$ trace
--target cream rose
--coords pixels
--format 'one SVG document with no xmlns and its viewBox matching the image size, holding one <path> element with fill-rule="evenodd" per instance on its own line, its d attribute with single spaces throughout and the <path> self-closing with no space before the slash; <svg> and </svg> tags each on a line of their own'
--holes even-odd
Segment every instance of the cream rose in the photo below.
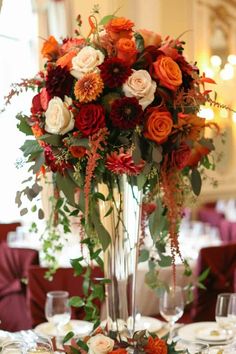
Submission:
<svg viewBox="0 0 236 354">
<path fill-rule="evenodd" d="M 123 85 L 123 90 L 125 94 L 125 96 L 130 97 L 135 97 L 139 100 L 139 104 L 142 106 L 143 110 L 154 100 L 154 95 L 156 88 L 156 82 L 152 80 L 150 74 L 145 70 L 133 70 L 133 72 L 131 75 Z"/>
<path fill-rule="evenodd" d="M 87 343 L 87 344 L 89 348 L 89 354 L 106 354 L 113 350 L 114 344 L 114 340 L 102 334 L 97 334 L 89 339 Z"/>
<path fill-rule="evenodd" d="M 45 113 L 46 118 L 45 123 L 45 130 L 50 133 L 55 134 L 63 135 L 74 128 L 74 120 L 73 115 L 67 108 L 70 103 L 69 98 L 65 98 L 65 102 L 64 102 L 58 97 L 53 97 L 49 102 L 47 110 Z"/>
<path fill-rule="evenodd" d="M 85 46 L 87 47 L 82 48 L 76 56 L 72 58 L 72 67 L 71 74 L 78 79 L 84 74 L 90 72 L 96 72 L 100 70 L 96 67 L 99 65 L 104 61 L 104 54 L 99 50 L 97 50 L 90 46 Z"/>
</svg>

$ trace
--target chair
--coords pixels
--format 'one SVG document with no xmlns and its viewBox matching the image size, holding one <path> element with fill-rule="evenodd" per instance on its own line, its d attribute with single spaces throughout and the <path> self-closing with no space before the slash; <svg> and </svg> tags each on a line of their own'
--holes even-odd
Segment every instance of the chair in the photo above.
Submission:
<svg viewBox="0 0 236 354">
<path fill-rule="evenodd" d="M 10 248 L 4 241 L 0 245 L 0 321 L 1 319 L 0 328 L 1 330 L 15 331 L 32 328 L 31 320 L 29 311 L 27 307 L 26 298 L 26 282 L 28 274 L 28 269 L 31 264 L 39 264 L 38 252 L 34 250 L 19 248 L 20 249 Z"/>
<path fill-rule="evenodd" d="M 197 268 L 197 275 L 199 275 L 207 268 L 211 268 L 208 276 L 204 283 L 206 290 L 195 288 L 193 307 L 191 315 L 193 321 L 210 321 L 215 320 L 215 308 L 217 296 L 219 293 L 228 292 L 234 292 L 234 274 L 236 267 L 236 243 L 232 244 L 204 248 L 200 250 Z"/>
<path fill-rule="evenodd" d="M 7 241 L 7 236 L 10 231 L 15 231 L 17 227 L 21 226 L 21 223 L 19 222 L 14 222 L 12 223 L 0 223 L 0 242 Z"/>
<path fill-rule="evenodd" d="M 74 276 L 74 268 L 59 268 L 54 275 L 52 281 L 50 281 L 45 278 L 45 274 L 48 268 L 36 266 L 31 266 L 29 270 L 28 291 L 27 296 L 33 324 L 33 327 L 41 323 L 46 321 L 44 310 L 47 292 L 51 291 L 60 290 L 65 290 L 69 292 L 69 296 L 83 296 L 83 291 L 82 286 L 83 280 L 82 276 Z M 72 319 L 83 319 L 85 315 L 83 308 L 76 308 L 72 307 Z M 94 267 L 91 276 L 93 278 L 103 278 L 103 274 L 99 267 Z M 95 303 L 99 306 L 101 304 Z"/>
<path fill-rule="evenodd" d="M 210 224 L 210 225 L 218 228 L 221 220 L 224 216 L 224 214 L 219 212 L 213 208 L 208 206 L 205 206 L 200 208 L 197 215 L 197 219 L 202 222 Z"/>
<path fill-rule="evenodd" d="M 221 219 L 219 223 L 219 228 L 220 236 L 221 240 L 225 243 L 229 243 L 231 240 L 231 223 L 229 221 L 225 219 Z"/>
</svg>

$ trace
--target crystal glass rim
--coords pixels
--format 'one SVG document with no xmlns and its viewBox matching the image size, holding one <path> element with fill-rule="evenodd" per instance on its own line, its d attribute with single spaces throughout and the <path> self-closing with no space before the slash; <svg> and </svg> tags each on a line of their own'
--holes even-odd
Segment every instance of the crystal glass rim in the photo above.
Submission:
<svg viewBox="0 0 236 354">
<path fill-rule="evenodd" d="M 221 293 L 216 296 L 218 297 L 222 297 L 220 296 L 229 297 L 233 294 L 235 293 Z"/>
<path fill-rule="evenodd" d="M 51 291 L 47 293 L 47 297 L 51 298 L 53 297 L 62 298 L 67 297 L 69 296 L 69 292 L 67 291 Z"/>
</svg>

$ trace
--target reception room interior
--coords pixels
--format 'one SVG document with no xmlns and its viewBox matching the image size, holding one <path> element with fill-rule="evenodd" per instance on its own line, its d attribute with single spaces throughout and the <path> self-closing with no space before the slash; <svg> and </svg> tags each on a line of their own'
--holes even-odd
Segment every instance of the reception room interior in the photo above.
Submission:
<svg viewBox="0 0 236 354">
<path fill-rule="evenodd" d="M 170 342 L 180 344 L 191 353 L 236 353 L 236 49 L 236 0 L 0 0 L 0 165 L 0 347 L 4 353 L 54 353 L 58 352 L 77 353 L 170 353 Z M 93 348 L 97 335 L 113 340 L 112 346 L 105 350 Z M 151 350 L 149 333 L 155 333 L 151 341 L 162 340 L 164 351 Z M 151 117 L 166 114 L 161 123 L 149 129 Z M 164 138 L 154 137 L 157 129 L 166 130 L 171 120 L 170 132 Z M 121 346 L 116 331 L 128 336 L 128 345 Z M 130 340 L 135 331 L 142 331 L 142 345 L 137 338 Z M 91 121 L 102 111 L 100 122 Z M 66 339 L 64 347 L 62 339 L 68 332 L 73 333 Z M 94 322 L 100 329 L 93 333 Z M 198 341 L 204 348 L 197 349 Z M 67 349 L 73 344 L 77 349 Z"/>
</svg>

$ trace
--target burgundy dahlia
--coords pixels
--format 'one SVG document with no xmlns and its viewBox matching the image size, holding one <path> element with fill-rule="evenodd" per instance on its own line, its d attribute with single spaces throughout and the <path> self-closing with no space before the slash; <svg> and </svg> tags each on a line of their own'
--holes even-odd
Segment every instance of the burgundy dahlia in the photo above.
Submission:
<svg viewBox="0 0 236 354">
<path fill-rule="evenodd" d="M 131 74 L 132 72 L 131 68 L 122 60 L 118 58 L 114 57 L 110 58 L 109 58 L 102 63 L 99 67 L 101 71 L 100 74 L 103 81 L 107 87 L 111 88 L 115 88 L 121 86 L 127 79 Z"/>
<path fill-rule="evenodd" d="M 136 125 L 140 124 L 142 120 L 143 114 L 142 106 L 139 104 L 138 100 L 134 97 L 123 97 L 123 98 L 115 100 L 113 103 L 111 107 L 110 118 L 114 126 L 123 129 L 132 129 L 136 127 Z"/>
<path fill-rule="evenodd" d="M 88 104 L 82 105 L 75 119 L 75 127 L 86 137 L 93 135 L 95 133 L 100 129 L 105 127 L 105 114 L 104 109 L 101 105 L 97 104 L 93 104 L 92 103 Z"/>
<path fill-rule="evenodd" d="M 60 97 L 63 101 L 65 95 L 69 96 L 71 92 L 74 79 L 73 77 L 67 69 L 66 66 L 64 69 L 60 66 L 58 66 L 54 68 L 51 68 L 48 72 L 45 85 L 46 85 L 46 89 L 50 96 L 54 97 L 55 96 Z"/>
</svg>

